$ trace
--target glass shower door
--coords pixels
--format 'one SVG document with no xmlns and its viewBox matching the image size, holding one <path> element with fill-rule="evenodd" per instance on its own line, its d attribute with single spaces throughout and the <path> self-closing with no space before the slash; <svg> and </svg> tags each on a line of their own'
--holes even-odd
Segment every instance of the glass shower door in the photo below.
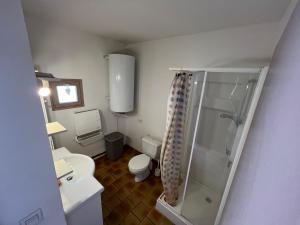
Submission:
<svg viewBox="0 0 300 225">
<path fill-rule="evenodd" d="M 259 74 L 221 73 L 216 73 L 208 72 L 197 82 L 201 84 L 201 94 L 198 100 L 197 114 L 196 119 L 197 119 L 189 129 L 189 135 L 187 139 L 192 140 L 192 147 L 187 168 L 187 175 L 181 210 L 181 214 L 194 225 L 214 225 L 215 220 L 224 190 L 242 132 Z"/>
<path fill-rule="evenodd" d="M 199 101 L 201 96 L 204 76 L 204 72 L 198 72 L 193 74 L 193 79 L 191 85 L 190 97 L 189 97 L 187 117 L 186 120 L 187 120 L 185 130 L 187 131 L 186 133 L 184 145 L 184 149 L 187 149 L 183 153 L 181 164 L 181 177 L 182 179 L 180 187 L 178 203 L 175 209 L 180 213 L 181 209 L 185 184 L 186 181 L 188 172 L 190 156 L 192 148 L 193 140 L 193 135 L 194 131 L 196 128 L 197 117 L 199 105 Z"/>
</svg>

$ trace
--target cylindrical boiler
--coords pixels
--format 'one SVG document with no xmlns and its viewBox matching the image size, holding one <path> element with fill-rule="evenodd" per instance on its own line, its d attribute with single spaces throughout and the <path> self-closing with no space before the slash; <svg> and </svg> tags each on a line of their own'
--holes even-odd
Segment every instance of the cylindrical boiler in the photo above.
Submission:
<svg viewBox="0 0 300 225">
<path fill-rule="evenodd" d="M 110 107 L 113 112 L 124 113 L 128 112 L 133 111 L 134 107 L 134 86 L 135 58 L 132 56 L 120 54 L 109 54 L 109 77 L 110 99 Z"/>
</svg>

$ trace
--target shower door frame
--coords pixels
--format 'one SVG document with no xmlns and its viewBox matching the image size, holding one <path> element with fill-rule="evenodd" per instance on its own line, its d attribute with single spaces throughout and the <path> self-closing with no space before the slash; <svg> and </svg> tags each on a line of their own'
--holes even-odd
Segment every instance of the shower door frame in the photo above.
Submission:
<svg viewBox="0 0 300 225">
<path fill-rule="evenodd" d="M 175 71 L 201 72 L 204 72 L 204 76 L 199 104 L 198 108 L 197 117 L 190 155 L 186 177 L 184 187 L 182 200 L 184 204 L 184 202 L 187 189 L 190 172 L 191 164 L 193 156 L 197 130 L 201 113 L 203 99 L 205 91 L 207 76 L 209 76 L 209 73 L 246 73 L 259 74 L 258 81 L 254 91 L 252 99 L 247 116 L 245 122 L 241 137 L 239 141 L 234 159 L 227 180 L 226 184 L 221 200 L 215 220 L 214 225 L 219 225 L 222 215 L 229 193 L 237 168 L 244 146 L 246 140 L 248 135 L 253 118 L 256 109 L 264 84 L 269 68 L 270 67 L 266 66 L 261 68 L 204 68 L 200 69 L 192 68 L 170 68 L 170 70 Z"/>
</svg>

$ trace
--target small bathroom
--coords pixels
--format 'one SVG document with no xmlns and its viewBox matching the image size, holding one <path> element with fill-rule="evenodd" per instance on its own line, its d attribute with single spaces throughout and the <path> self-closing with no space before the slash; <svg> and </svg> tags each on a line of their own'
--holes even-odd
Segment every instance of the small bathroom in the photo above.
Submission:
<svg viewBox="0 0 300 225">
<path fill-rule="evenodd" d="M 5 0 L 0 5 L 0 28 L 4 31 L 0 41 L 3 51 L 0 69 L 3 76 L 1 92 L 6 106 L 1 113 L 5 130 L 1 136 L 6 160 L 0 163 L 0 176 L 8 180 L 0 189 L 0 225 L 208 225 L 293 224 L 281 211 L 280 204 L 274 204 L 274 197 L 282 188 L 279 176 L 293 183 L 298 174 L 288 166 L 288 162 L 295 163 L 292 159 L 278 163 L 277 159 L 289 157 L 278 150 L 283 144 L 274 144 L 287 134 L 279 128 L 285 127 L 282 114 L 284 109 L 278 106 L 295 102 L 287 97 L 298 95 L 286 95 L 281 92 L 281 82 L 287 93 L 289 84 L 294 78 L 291 74 L 290 82 L 278 76 L 283 73 L 283 55 L 293 54 L 283 49 L 288 45 L 284 41 L 294 41 L 288 35 L 296 26 L 295 18 L 300 12 L 298 0 L 261 0 L 229 1 L 225 4 L 217 1 L 153 1 L 116 0 L 62 1 Z M 276 184 L 268 186 L 264 174 L 270 175 Z M 288 191 L 280 201 L 292 199 Z M 260 203 L 272 211 L 264 214 Z M 16 172 L 18 179 L 12 180 L 10 171 Z M 274 176 L 273 164 L 280 166 Z M 264 203 L 260 202 L 264 195 L 269 197 Z M 292 146 L 285 151 L 296 152 Z M 275 223 L 275 217 L 283 223 Z M 292 127 L 298 122 L 287 124 Z"/>
</svg>

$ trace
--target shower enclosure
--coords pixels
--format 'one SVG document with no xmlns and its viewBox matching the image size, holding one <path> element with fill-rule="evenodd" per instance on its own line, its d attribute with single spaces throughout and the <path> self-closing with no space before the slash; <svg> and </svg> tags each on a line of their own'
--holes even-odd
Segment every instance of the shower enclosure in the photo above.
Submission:
<svg viewBox="0 0 300 225">
<path fill-rule="evenodd" d="M 193 81 L 190 95 L 186 128 L 185 146 L 182 159 L 180 194 L 176 206 L 170 206 L 164 200 L 163 193 L 157 201 L 157 209 L 176 224 L 199 225 L 218 225 L 221 218 L 222 213 L 237 166 L 252 120 L 253 116 L 264 82 L 268 69 L 268 67 L 262 68 L 222 68 L 182 69 L 193 73 Z"/>
</svg>

